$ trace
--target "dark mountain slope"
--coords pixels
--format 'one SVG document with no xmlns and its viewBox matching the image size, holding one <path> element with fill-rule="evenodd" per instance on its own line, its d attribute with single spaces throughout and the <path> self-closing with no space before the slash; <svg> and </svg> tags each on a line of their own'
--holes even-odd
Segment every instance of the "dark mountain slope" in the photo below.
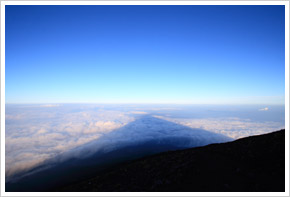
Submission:
<svg viewBox="0 0 290 197">
<path fill-rule="evenodd" d="M 285 191 L 285 129 L 268 134 L 248 137 L 231 142 L 219 144 L 213 144 L 202 147 L 167 152 L 129 162 L 97 175 L 93 178 L 78 184 L 70 186 L 57 191 L 86 191 L 90 192 L 119 191 L 153 191 L 206 192 L 227 191 L 231 192 L 250 191 L 264 192 L 269 191 L 281 192 Z"/>
</svg>

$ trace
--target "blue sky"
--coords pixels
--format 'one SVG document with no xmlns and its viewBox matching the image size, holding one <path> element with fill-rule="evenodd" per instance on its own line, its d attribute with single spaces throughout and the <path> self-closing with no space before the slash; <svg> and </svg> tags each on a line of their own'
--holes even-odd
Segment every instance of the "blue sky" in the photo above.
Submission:
<svg viewBox="0 0 290 197">
<path fill-rule="evenodd" d="M 16 6 L 8 5 L 6 9 L 6 56 L 5 69 L 6 103 L 66 103 L 77 102 L 116 103 L 176 103 L 239 104 L 284 104 L 285 88 L 285 31 L 284 6 Z"/>
</svg>

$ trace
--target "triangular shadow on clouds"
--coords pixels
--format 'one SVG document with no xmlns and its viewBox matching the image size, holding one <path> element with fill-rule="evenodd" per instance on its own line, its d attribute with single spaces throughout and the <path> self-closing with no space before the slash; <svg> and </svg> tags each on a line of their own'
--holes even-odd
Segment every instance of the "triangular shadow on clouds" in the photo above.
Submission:
<svg viewBox="0 0 290 197">
<path fill-rule="evenodd" d="M 123 162 L 166 151 L 202 146 L 213 143 L 219 143 L 234 140 L 228 137 L 198 128 L 192 128 L 149 115 L 142 115 L 134 121 L 122 127 L 112 131 L 95 140 L 81 146 L 68 151 L 54 158 L 48 160 L 41 165 L 23 174 L 18 174 L 17 177 L 23 177 L 16 181 L 6 182 L 6 191 L 50 191 L 91 177 L 95 174 L 114 166 L 118 163 Z"/>
</svg>

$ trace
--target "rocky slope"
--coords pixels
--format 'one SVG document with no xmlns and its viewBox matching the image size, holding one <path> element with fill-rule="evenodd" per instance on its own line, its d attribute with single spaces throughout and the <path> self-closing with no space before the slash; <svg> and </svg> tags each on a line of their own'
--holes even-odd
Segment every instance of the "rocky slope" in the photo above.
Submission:
<svg viewBox="0 0 290 197">
<path fill-rule="evenodd" d="M 267 134 L 257 136 L 253 136 L 226 143 L 206 145 L 207 146 L 182 150 L 166 152 L 122 164 L 101 173 L 97 173 L 95 177 L 77 184 L 55 190 L 70 192 L 76 191 L 85 192 L 121 192 L 146 191 L 168 192 L 172 191 L 181 192 L 245 192 L 253 191 L 266 192 L 280 192 L 285 191 L 285 129 Z"/>
</svg>

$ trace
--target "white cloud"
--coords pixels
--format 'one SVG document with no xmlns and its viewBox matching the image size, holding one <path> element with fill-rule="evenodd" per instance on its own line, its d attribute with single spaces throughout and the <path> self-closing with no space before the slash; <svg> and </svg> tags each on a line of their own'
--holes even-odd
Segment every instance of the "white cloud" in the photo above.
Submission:
<svg viewBox="0 0 290 197">
<path fill-rule="evenodd" d="M 38 130 L 37 133 L 38 134 L 42 134 L 47 132 L 48 131 L 44 128 L 42 128 Z"/>
<path fill-rule="evenodd" d="M 190 119 L 170 118 L 163 116 L 157 116 L 160 118 L 193 128 L 199 128 L 203 129 L 217 133 L 236 139 L 253 135 L 262 134 L 285 128 L 283 127 L 285 126 L 278 122 L 269 121 L 259 122 L 255 122 L 248 119 L 244 119 L 233 117 L 235 118 L 220 118 L 194 119 Z"/>
<path fill-rule="evenodd" d="M 242 137 L 270 132 L 285 127 L 280 122 L 268 121 L 258 122 L 236 117 L 220 118 L 193 118 L 194 115 L 189 115 L 185 118 L 178 117 L 175 113 L 182 114 L 187 114 L 181 109 L 175 108 L 172 113 L 168 107 L 159 107 L 160 111 L 153 109 L 152 106 L 141 106 L 127 107 L 91 105 L 62 105 L 57 108 L 49 107 L 33 107 L 9 106 L 6 110 L 6 129 L 5 133 L 6 159 L 6 176 L 10 176 L 17 172 L 26 170 L 34 167 L 48 160 L 57 156 L 62 155 L 62 159 L 73 157 L 79 157 L 88 155 L 99 149 L 104 148 L 108 151 L 125 144 L 138 143 L 147 140 L 161 140 L 170 137 L 187 137 L 191 139 L 191 145 L 204 145 L 208 143 L 227 141 L 230 137 L 236 139 Z M 159 115 L 150 115 L 150 111 Z"/>
<path fill-rule="evenodd" d="M 259 111 L 268 111 L 270 109 L 268 107 L 264 107 L 266 108 L 259 109 Z"/>
<path fill-rule="evenodd" d="M 121 127 L 134 120 L 134 118 L 122 111 L 106 110 L 101 109 L 95 110 L 92 107 L 83 109 L 79 106 L 75 108 L 66 106 L 60 107 L 56 110 L 48 111 L 44 109 L 53 107 L 47 105 L 43 108 L 30 107 L 22 107 L 8 108 L 6 111 L 6 119 L 11 121 L 6 122 L 6 175 L 11 175 L 16 172 L 31 168 L 42 163 L 44 161 L 55 156 L 94 140 L 111 131 Z"/>
<path fill-rule="evenodd" d="M 140 111 L 132 111 L 129 113 L 136 114 L 148 114 L 148 112 Z"/>
<path fill-rule="evenodd" d="M 59 107 L 61 105 L 57 104 L 48 104 L 44 105 L 39 106 L 41 107 Z"/>
</svg>

